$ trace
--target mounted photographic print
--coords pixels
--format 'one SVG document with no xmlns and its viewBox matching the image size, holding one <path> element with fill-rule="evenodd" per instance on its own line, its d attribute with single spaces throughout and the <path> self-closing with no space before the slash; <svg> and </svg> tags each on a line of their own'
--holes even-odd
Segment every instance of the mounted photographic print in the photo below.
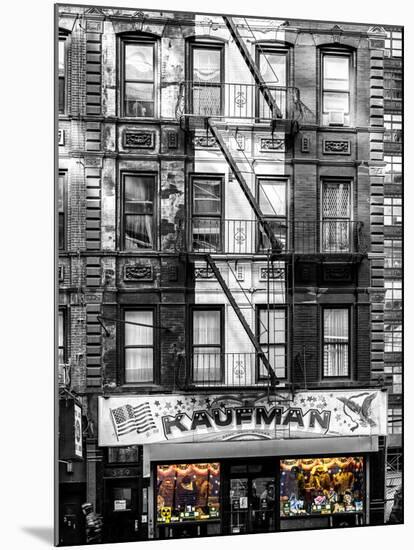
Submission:
<svg viewBox="0 0 414 550">
<path fill-rule="evenodd" d="M 56 366 L 56 544 L 61 546 L 395 524 L 403 522 L 402 291 L 403 28 L 394 26 L 173 11 L 168 11 L 56 4 L 56 260 L 58 288 Z"/>
</svg>

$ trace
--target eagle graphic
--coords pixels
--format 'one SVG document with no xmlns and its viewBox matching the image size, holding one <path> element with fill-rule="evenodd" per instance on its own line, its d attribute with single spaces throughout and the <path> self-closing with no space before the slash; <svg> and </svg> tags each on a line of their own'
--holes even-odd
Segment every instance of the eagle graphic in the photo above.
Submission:
<svg viewBox="0 0 414 550">
<path fill-rule="evenodd" d="M 340 397 L 336 398 L 343 403 L 343 410 L 345 415 L 349 417 L 354 424 L 351 428 L 352 432 L 356 430 L 360 425 L 364 427 L 369 426 L 373 427 L 377 426 L 376 422 L 371 417 L 372 411 L 371 404 L 376 397 L 376 393 L 369 394 L 365 392 L 348 398 Z M 365 396 L 361 405 L 355 400 Z M 352 417 L 347 411 L 351 412 L 353 415 Z"/>
</svg>

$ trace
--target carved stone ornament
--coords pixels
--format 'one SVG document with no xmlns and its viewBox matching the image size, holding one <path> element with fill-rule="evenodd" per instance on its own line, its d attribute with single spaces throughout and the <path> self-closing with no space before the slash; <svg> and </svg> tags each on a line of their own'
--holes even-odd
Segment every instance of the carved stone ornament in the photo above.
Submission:
<svg viewBox="0 0 414 550">
<path fill-rule="evenodd" d="M 174 131 L 168 131 L 167 133 L 168 147 L 171 149 L 177 149 L 178 147 L 178 133 Z"/>
<path fill-rule="evenodd" d="M 142 148 L 151 149 L 155 147 L 155 136 L 153 132 L 147 132 L 132 130 L 125 130 L 123 134 L 123 146 L 126 148 Z"/>
<path fill-rule="evenodd" d="M 128 281 L 145 280 L 153 280 L 152 268 L 151 266 L 147 266 L 139 264 L 129 264 L 125 265 L 124 272 L 124 280 Z"/>
<path fill-rule="evenodd" d="M 198 136 L 194 136 L 194 138 L 193 142 L 195 147 L 206 148 L 210 148 L 217 147 L 216 140 L 214 137 Z"/>
<path fill-rule="evenodd" d="M 323 277 L 325 282 L 347 281 L 348 282 L 352 281 L 352 277 L 353 271 L 351 265 L 345 265 L 341 266 L 337 265 L 336 266 L 330 265 L 325 265 L 323 271 Z"/>
<path fill-rule="evenodd" d="M 210 268 L 206 267 L 195 267 L 194 273 L 194 277 L 195 279 L 199 279 L 210 280 L 215 278 L 213 272 Z"/>
<path fill-rule="evenodd" d="M 283 280 L 285 276 L 285 269 L 283 268 L 278 268 L 274 267 L 269 269 L 265 267 L 261 267 L 263 268 L 260 268 L 260 279 L 263 280 Z"/>
<path fill-rule="evenodd" d="M 285 150 L 285 139 L 277 139 L 265 138 L 261 138 L 260 144 L 261 150 L 267 150 L 271 151 L 284 152 Z"/>
<path fill-rule="evenodd" d="M 324 153 L 339 154 L 350 154 L 350 140 L 324 140 L 324 145 L 323 149 Z"/>
</svg>

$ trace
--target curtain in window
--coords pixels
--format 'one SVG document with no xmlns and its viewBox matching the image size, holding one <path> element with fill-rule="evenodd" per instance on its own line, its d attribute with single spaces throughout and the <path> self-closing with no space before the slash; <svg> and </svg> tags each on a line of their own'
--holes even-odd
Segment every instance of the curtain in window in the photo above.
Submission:
<svg viewBox="0 0 414 550">
<path fill-rule="evenodd" d="M 210 310 L 195 310 L 193 313 L 193 349 L 194 353 L 193 366 L 193 378 L 195 382 L 207 381 L 212 382 L 221 380 L 221 350 L 220 311 Z"/>
<path fill-rule="evenodd" d="M 126 311 L 125 316 L 125 383 L 134 383 L 153 382 L 153 377 L 153 315 L 153 311 Z M 139 323 L 150 325 L 149 327 L 130 324 L 128 322 Z"/>
<path fill-rule="evenodd" d="M 193 113 L 201 115 L 219 115 L 221 111 L 221 50 L 209 48 L 193 48 Z"/>
<path fill-rule="evenodd" d="M 124 184 L 124 245 L 126 249 L 147 248 L 154 248 L 153 213 L 155 178 L 152 176 L 141 176 L 125 175 Z"/>
<path fill-rule="evenodd" d="M 324 376 L 348 376 L 348 366 L 349 362 L 348 353 L 349 338 L 348 309 L 324 309 Z"/>
</svg>

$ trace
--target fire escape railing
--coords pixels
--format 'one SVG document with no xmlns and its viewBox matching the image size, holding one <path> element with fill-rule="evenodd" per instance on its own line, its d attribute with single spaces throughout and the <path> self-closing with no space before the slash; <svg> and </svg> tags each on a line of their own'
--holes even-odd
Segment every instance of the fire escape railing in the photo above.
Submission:
<svg viewBox="0 0 414 550">
<path fill-rule="evenodd" d="M 181 81 L 179 88 L 177 111 L 177 116 L 190 115 L 201 117 L 207 117 L 235 119 L 252 119 L 259 121 L 267 122 L 275 118 L 295 120 L 300 119 L 300 96 L 298 88 L 289 86 L 278 86 L 270 83 L 265 87 L 277 107 L 278 117 L 275 116 L 275 107 L 271 107 L 263 98 L 263 88 L 255 84 L 230 82 L 212 83 L 197 81 Z"/>
<path fill-rule="evenodd" d="M 279 253 L 312 254 L 346 254 L 350 253 L 361 254 L 365 253 L 366 248 L 362 235 L 362 222 L 345 220 L 340 218 L 318 221 L 287 221 L 282 218 L 265 218 L 277 243 Z M 258 219 L 224 219 L 194 216 L 189 222 L 189 245 L 192 252 L 241 255 L 265 254 L 269 251 L 270 243 Z"/>
</svg>

